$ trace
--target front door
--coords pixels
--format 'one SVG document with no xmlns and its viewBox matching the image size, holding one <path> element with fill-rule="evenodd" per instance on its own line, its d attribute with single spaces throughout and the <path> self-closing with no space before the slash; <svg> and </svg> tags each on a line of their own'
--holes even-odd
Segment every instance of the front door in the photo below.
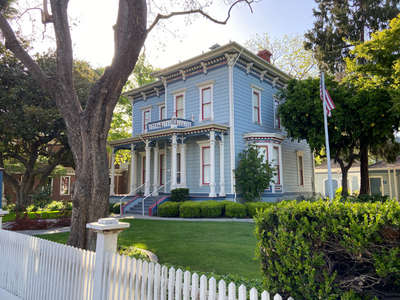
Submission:
<svg viewBox="0 0 400 300">
<path fill-rule="evenodd" d="M 382 195 L 382 185 L 381 178 L 370 178 L 370 185 L 371 195 L 378 194 Z"/>
</svg>

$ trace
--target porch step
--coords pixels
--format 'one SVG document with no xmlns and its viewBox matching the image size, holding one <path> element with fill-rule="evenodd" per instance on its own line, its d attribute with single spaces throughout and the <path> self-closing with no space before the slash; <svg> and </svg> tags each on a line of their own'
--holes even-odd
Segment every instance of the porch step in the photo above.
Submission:
<svg viewBox="0 0 400 300">
<path fill-rule="evenodd" d="M 144 213 L 145 215 L 149 215 L 148 211 L 150 207 L 158 201 L 161 197 L 162 196 L 153 196 L 147 198 L 144 203 Z M 138 214 L 142 215 L 142 209 L 143 211 L 142 202 L 144 198 L 138 200 L 135 206 L 128 208 L 130 209 L 125 212 L 128 214 Z"/>
</svg>

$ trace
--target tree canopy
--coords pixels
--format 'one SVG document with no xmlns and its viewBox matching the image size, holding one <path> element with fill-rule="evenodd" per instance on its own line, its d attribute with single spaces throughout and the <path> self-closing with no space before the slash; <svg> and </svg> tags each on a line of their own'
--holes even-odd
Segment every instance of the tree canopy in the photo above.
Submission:
<svg viewBox="0 0 400 300">
<path fill-rule="evenodd" d="M 0 165 L 5 168 L 4 181 L 12 187 L 17 196 L 17 202 L 25 206 L 30 204 L 32 195 L 37 189 L 46 184 L 46 180 L 58 165 L 63 164 L 69 166 L 74 166 L 74 162 L 68 145 L 66 127 L 53 97 L 40 86 L 16 57 L 1 44 L 0 51 L 0 75 L 2 79 L 0 85 Z M 76 61 L 73 70 L 76 87 L 80 99 L 85 100 L 92 84 L 97 77 L 86 62 Z M 49 74 L 53 73 L 57 59 L 52 51 L 45 54 L 36 56 L 35 60 L 39 66 Z M 20 181 L 12 175 L 16 170 L 23 175 Z"/>
<path fill-rule="evenodd" d="M 362 151 L 367 151 L 368 146 L 374 147 L 383 143 L 390 139 L 394 141 L 394 131 L 400 124 L 400 119 L 397 115 L 390 113 L 391 108 L 390 95 L 388 89 L 380 89 L 368 90 L 358 89 L 347 82 L 340 83 L 327 76 L 325 83 L 336 106 L 332 113 L 332 117 L 328 117 L 328 127 L 331 158 L 338 162 L 342 170 L 344 195 L 347 190 L 347 172 L 354 160 L 359 158 Z M 319 80 L 310 78 L 306 80 L 289 80 L 287 89 L 280 92 L 280 96 L 287 100 L 279 107 L 279 113 L 282 119 L 282 124 L 287 133 L 287 137 L 293 140 L 306 140 L 312 150 L 324 158 L 325 136 L 324 132 L 323 107 L 320 97 Z"/>
<path fill-rule="evenodd" d="M 308 77 L 318 77 L 319 72 L 316 61 L 312 52 L 304 49 L 304 38 L 302 35 L 296 34 L 285 35 L 282 39 L 275 38 L 271 38 L 269 33 L 264 33 L 261 36 L 257 34 L 251 37 L 245 44 L 250 50 L 256 53 L 267 48 L 272 54 L 271 63 L 296 79 L 304 79 Z"/>
</svg>

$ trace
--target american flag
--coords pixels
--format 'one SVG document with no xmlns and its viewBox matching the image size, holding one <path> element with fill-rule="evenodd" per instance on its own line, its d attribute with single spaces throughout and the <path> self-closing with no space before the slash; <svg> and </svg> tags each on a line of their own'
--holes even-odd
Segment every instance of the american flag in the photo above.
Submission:
<svg viewBox="0 0 400 300">
<path fill-rule="evenodd" d="M 333 101 L 330 96 L 328 91 L 324 83 L 324 77 L 323 73 L 321 73 L 320 82 L 320 96 L 322 103 L 324 100 L 324 95 L 323 91 L 325 88 L 325 94 L 326 106 L 327 116 L 331 117 L 332 116 L 331 111 L 332 110 L 336 107 Z"/>
</svg>

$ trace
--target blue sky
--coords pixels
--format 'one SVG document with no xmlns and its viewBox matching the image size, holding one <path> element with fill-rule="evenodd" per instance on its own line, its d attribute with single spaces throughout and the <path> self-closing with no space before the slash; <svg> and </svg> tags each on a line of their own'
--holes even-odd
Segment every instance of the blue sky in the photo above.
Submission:
<svg viewBox="0 0 400 300">
<path fill-rule="evenodd" d="M 174 32 L 177 30 L 178 37 L 173 38 L 172 33 L 152 31 L 146 42 L 146 51 L 149 61 L 155 66 L 164 68 L 200 54 L 216 43 L 222 45 L 227 43 L 231 40 L 242 44 L 253 35 L 269 32 L 272 37 L 281 37 L 287 34 L 296 33 L 302 34 L 313 26 L 312 8 L 316 6 L 314 0 L 282 0 L 278 1 L 264 0 L 258 3 L 253 4 L 253 14 L 248 7 L 234 8 L 231 17 L 227 25 L 218 25 L 202 18 L 196 18 L 192 25 L 186 26 L 180 17 L 171 19 L 167 29 Z M 75 57 L 89 61 L 94 67 L 110 65 L 113 54 L 113 32 L 112 28 L 116 20 L 118 0 L 70 0 L 69 14 L 76 26 L 72 26 L 72 35 Z M 221 0 L 217 1 L 208 11 L 213 17 L 223 20 L 226 16 L 227 8 Z M 36 45 L 35 48 L 38 52 L 54 45 L 44 41 Z"/>
</svg>

